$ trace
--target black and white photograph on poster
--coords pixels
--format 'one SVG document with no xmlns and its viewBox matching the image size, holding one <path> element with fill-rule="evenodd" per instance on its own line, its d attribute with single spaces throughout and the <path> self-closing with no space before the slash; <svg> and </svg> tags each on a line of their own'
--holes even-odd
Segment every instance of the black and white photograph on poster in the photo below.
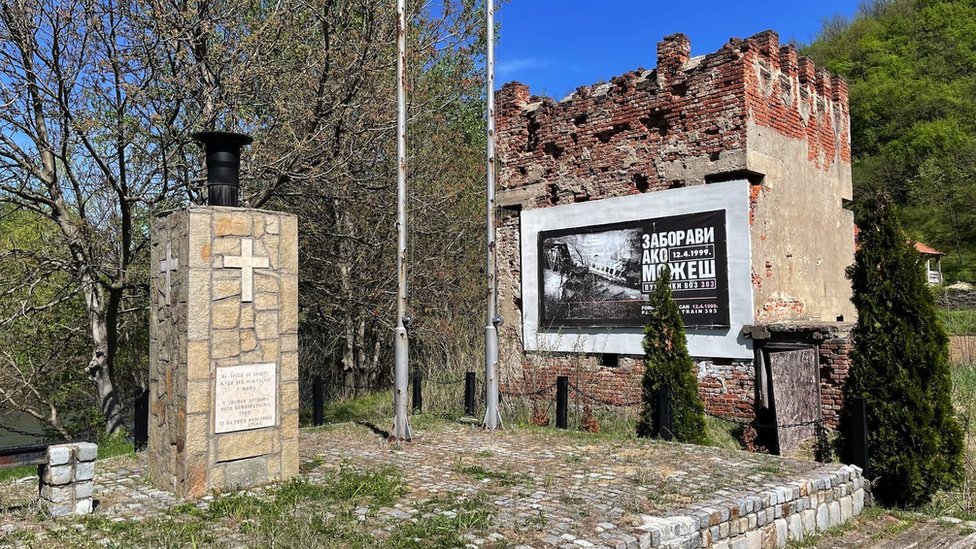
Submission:
<svg viewBox="0 0 976 549">
<path fill-rule="evenodd" d="M 720 210 L 622 223 L 539 232 L 541 323 L 548 328 L 563 326 L 601 326 L 642 327 L 648 314 L 647 298 L 666 265 L 671 271 L 671 289 L 686 326 L 690 328 L 716 328 L 729 326 L 728 276 L 724 209 Z"/>
</svg>

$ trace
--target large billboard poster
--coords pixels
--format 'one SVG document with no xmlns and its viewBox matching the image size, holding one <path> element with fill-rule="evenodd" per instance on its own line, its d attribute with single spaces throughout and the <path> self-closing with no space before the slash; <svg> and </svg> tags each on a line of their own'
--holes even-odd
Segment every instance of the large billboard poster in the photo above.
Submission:
<svg viewBox="0 0 976 549">
<path fill-rule="evenodd" d="M 551 328 L 563 326 L 638 327 L 645 325 L 649 307 L 647 298 L 665 266 L 670 267 L 672 293 L 687 328 L 716 328 L 729 326 L 729 292 L 725 210 L 717 210 L 628 222 L 538 232 L 538 246 L 541 325 Z"/>
</svg>

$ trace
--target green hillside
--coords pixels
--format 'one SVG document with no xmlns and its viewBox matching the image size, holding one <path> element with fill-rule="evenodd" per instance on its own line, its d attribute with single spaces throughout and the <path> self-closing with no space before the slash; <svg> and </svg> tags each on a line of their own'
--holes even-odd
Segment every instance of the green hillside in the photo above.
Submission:
<svg viewBox="0 0 976 549">
<path fill-rule="evenodd" d="M 896 199 L 903 224 L 911 236 L 947 253 L 942 265 L 948 281 L 976 281 L 976 82 L 976 0 L 874 0 L 865 3 L 854 20 L 834 19 L 825 22 L 817 40 L 802 52 L 849 81 L 853 135 L 855 199 L 878 187 L 887 188 Z"/>
</svg>

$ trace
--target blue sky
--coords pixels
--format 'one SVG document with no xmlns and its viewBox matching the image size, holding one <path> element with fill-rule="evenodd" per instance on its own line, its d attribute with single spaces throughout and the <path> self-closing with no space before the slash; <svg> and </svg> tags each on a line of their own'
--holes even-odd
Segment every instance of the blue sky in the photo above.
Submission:
<svg viewBox="0 0 976 549">
<path fill-rule="evenodd" d="M 777 30 L 783 43 L 793 39 L 805 44 L 813 40 L 823 20 L 837 14 L 849 17 L 855 15 L 860 0 L 822 0 L 818 2 L 795 2 L 788 0 L 687 0 L 683 2 L 666 2 L 650 0 L 512 0 L 501 6 L 495 15 L 502 28 L 496 50 L 496 82 L 499 88 L 505 82 L 517 80 L 529 85 L 533 94 L 561 98 L 580 86 L 608 80 L 612 77 L 640 67 L 653 68 L 656 64 L 656 44 L 666 35 L 680 31 L 690 37 L 694 56 L 718 50 L 731 37 L 747 37 L 767 29 Z"/>
</svg>

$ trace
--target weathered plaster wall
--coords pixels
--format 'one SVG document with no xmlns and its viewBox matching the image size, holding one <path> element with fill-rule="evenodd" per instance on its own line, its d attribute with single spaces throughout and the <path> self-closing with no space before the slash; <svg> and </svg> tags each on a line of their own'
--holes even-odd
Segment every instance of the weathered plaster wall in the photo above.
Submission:
<svg viewBox="0 0 976 549">
<path fill-rule="evenodd" d="M 799 59 L 791 46 L 780 48 L 776 34 L 766 32 L 751 38 L 755 43 L 744 60 L 748 121 L 746 125 L 746 166 L 750 172 L 764 175 L 754 190 L 752 248 L 754 293 L 757 322 L 788 320 L 853 320 L 856 314 L 850 299 L 851 291 L 843 268 L 853 262 L 854 244 L 853 212 L 843 209 L 843 201 L 853 199 L 850 159 L 850 121 L 847 85 L 843 80 L 815 67 L 808 58 Z"/>
</svg>

